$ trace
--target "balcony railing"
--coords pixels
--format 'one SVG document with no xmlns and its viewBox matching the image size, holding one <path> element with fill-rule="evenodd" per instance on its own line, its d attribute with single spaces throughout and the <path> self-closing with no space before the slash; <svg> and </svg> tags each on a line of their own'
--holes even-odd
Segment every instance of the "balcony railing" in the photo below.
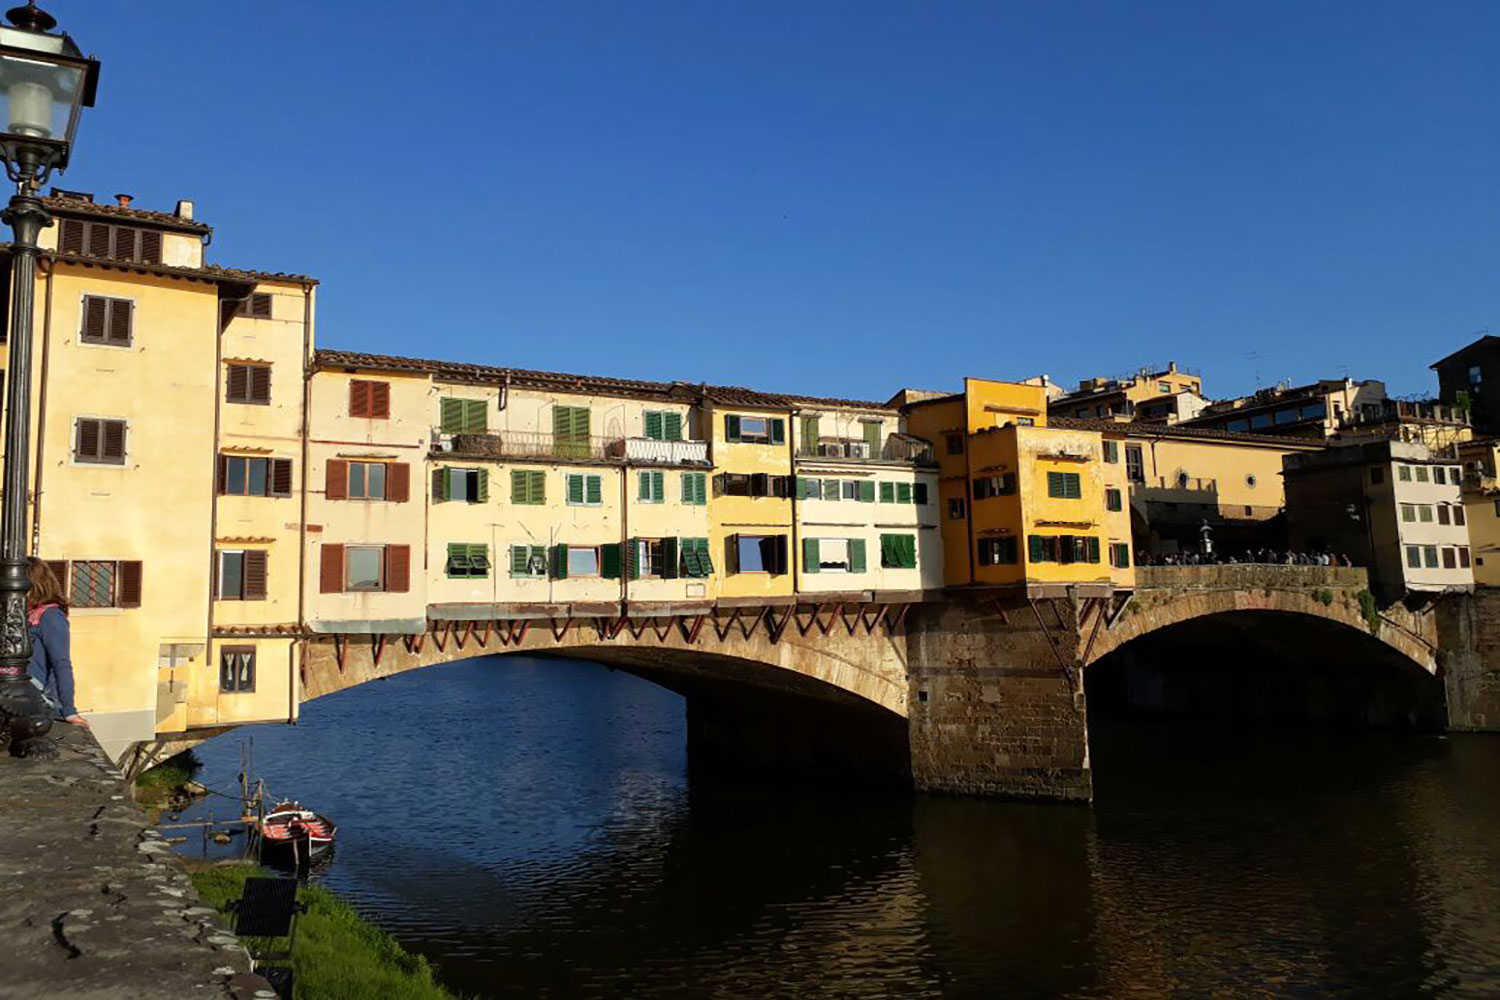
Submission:
<svg viewBox="0 0 1500 1000">
<path fill-rule="evenodd" d="M 1152 490 L 1160 490 L 1201 493 L 1218 491 L 1217 479 L 1212 478 L 1183 476 L 1157 476 L 1136 485 Z"/>
<path fill-rule="evenodd" d="M 622 458 L 627 461 L 660 464 L 683 465 L 707 465 L 707 445 L 706 441 L 682 440 L 662 440 L 640 437 L 618 439 L 610 444 L 611 457 Z"/>
<path fill-rule="evenodd" d="M 627 438 L 559 435 L 543 432 L 499 431 L 447 434 L 436 428 L 433 433 L 433 449 L 458 455 L 480 457 L 609 461 L 683 465 L 707 465 L 707 444 L 702 441 L 666 441 L 644 438 Z"/>
<path fill-rule="evenodd" d="M 797 458 L 806 460 L 831 459 L 843 461 L 904 462 L 919 464 L 931 464 L 935 461 L 932 447 L 929 442 L 903 435 L 889 435 L 878 453 L 871 450 L 870 443 L 863 439 L 837 438 L 821 438 L 816 442 L 802 442 L 797 449 Z"/>
</svg>

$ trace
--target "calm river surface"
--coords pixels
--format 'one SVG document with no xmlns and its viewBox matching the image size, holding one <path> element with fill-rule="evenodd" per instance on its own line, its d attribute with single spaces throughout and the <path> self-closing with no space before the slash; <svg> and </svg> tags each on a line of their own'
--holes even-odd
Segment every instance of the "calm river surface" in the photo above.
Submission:
<svg viewBox="0 0 1500 1000">
<path fill-rule="evenodd" d="M 853 797 L 688 784 L 682 699 L 646 682 L 590 664 L 507 656 L 426 669 L 307 704 L 301 726 L 243 729 L 200 747 L 206 785 L 233 788 L 246 735 L 252 735 L 255 770 L 277 794 L 293 794 L 340 822 L 338 853 L 318 878 L 435 965 L 447 986 L 478 996 L 1018 996 L 1223 995 L 1500 996 L 1500 738 L 1335 734 L 1128 726 L 1100 727 L 1093 742 L 1097 800 L 1093 807 L 1027 805 L 927 797 Z"/>
</svg>

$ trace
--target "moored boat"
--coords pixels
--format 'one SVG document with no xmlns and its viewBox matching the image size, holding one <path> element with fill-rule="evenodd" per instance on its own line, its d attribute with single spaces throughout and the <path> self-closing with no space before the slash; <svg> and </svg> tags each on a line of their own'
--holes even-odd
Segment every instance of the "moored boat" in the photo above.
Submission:
<svg viewBox="0 0 1500 1000">
<path fill-rule="evenodd" d="M 324 815 L 304 808 L 297 801 L 281 801 L 256 824 L 260 835 L 262 858 L 289 858 L 295 861 L 306 861 L 326 851 L 332 845 L 337 829 L 333 821 Z"/>
</svg>

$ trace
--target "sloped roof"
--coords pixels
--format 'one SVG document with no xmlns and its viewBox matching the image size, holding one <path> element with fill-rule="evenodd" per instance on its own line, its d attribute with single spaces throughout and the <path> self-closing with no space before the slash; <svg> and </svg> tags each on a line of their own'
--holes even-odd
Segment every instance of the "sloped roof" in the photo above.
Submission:
<svg viewBox="0 0 1500 1000">
<path fill-rule="evenodd" d="M 1446 362 L 1460 358 L 1479 349 L 1485 349 L 1494 350 L 1500 346 L 1500 337 L 1487 334 L 1439 359 L 1430 365 L 1429 369 L 1435 369 Z"/>
<path fill-rule="evenodd" d="M 1048 426 L 1062 428 L 1117 433 L 1129 437 L 1177 438 L 1187 440 L 1208 440 L 1251 445 L 1272 445 L 1293 450 L 1320 450 L 1328 446 L 1323 440 L 1226 431 L 1203 427 L 1084 418 L 1068 418 L 1058 417 L 1048 419 Z"/>
<path fill-rule="evenodd" d="M 98 203 L 75 197 L 50 194 L 40 199 L 49 211 L 67 214 L 107 217 L 116 219 L 149 223 L 169 228 L 201 234 L 211 233 L 213 228 L 200 221 L 183 219 L 173 213 Z"/>
</svg>

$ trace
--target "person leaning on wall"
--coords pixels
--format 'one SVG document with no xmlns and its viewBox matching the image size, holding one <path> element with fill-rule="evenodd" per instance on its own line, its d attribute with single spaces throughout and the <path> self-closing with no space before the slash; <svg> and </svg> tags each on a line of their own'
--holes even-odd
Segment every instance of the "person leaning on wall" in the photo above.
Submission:
<svg viewBox="0 0 1500 1000">
<path fill-rule="evenodd" d="M 67 601 L 56 575 L 44 561 L 31 556 L 27 569 L 30 586 L 28 594 L 28 621 L 32 644 L 32 653 L 28 671 L 33 682 L 42 692 L 56 718 L 77 725 L 87 725 L 87 721 L 78 713 L 75 703 L 75 685 L 70 653 L 70 626 Z"/>
</svg>

